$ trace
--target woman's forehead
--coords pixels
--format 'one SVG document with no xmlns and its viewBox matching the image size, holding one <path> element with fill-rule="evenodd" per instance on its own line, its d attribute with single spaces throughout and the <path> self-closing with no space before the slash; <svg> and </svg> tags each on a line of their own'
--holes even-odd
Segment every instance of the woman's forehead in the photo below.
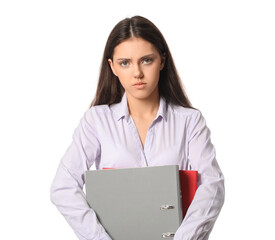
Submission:
<svg viewBox="0 0 275 240">
<path fill-rule="evenodd" d="M 140 57 L 151 54 L 158 53 L 158 52 L 154 45 L 147 41 L 141 38 L 133 37 L 122 42 L 115 47 L 113 56 L 115 57 L 113 58 L 135 58 Z"/>
</svg>

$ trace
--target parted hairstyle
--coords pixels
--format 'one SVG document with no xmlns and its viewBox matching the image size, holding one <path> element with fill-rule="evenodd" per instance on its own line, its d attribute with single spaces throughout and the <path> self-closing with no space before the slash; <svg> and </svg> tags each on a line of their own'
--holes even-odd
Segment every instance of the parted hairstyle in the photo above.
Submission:
<svg viewBox="0 0 275 240">
<path fill-rule="evenodd" d="M 108 62 L 108 59 L 114 60 L 113 59 L 114 48 L 122 42 L 132 37 L 139 37 L 153 44 L 161 56 L 165 55 L 165 64 L 163 69 L 161 70 L 158 85 L 159 91 L 159 95 L 165 98 L 166 102 L 185 107 L 193 108 L 185 92 L 178 74 L 171 54 L 167 44 L 162 34 L 156 26 L 152 22 L 145 18 L 140 16 L 135 16 L 131 18 L 126 18 L 118 23 L 111 32 L 107 40 L 106 44 L 100 69 L 100 73 L 95 97 L 90 105 L 90 107 L 98 105 L 108 104 L 109 105 L 120 102 L 125 91 L 117 76 L 114 75 Z"/>
</svg>

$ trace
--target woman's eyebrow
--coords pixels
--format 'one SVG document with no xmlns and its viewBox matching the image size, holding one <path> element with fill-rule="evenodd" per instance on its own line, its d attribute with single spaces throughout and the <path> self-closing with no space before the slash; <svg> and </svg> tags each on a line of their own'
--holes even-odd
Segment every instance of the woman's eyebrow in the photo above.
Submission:
<svg viewBox="0 0 275 240">
<path fill-rule="evenodd" d="M 119 58 L 116 60 L 120 61 L 124 60 L 122 61 L 130 60 L 130 58 Z"/>
<path fill-rule="evenodd" d="M 152 53 L 151 54 L 147 54 L 141 57 L 140 59 L 149 58 L 147 57 L 152 57 L 156 54 Z M 119 58 L 116 60 L 121 61 L 127 61 L 132 59 L 130 58 Z"/>
<path fill-rule="evenodd" d="M 155 54 L 153 53 L 149 54 L 148 54 L 140 58 L 140 59 L 144 59 L 150 57 L 154 57 Z"/>
<path fill-rule="evenodd" d="M 151 57 L 155 55 L 154 53 L 150 53 L 152 54 L 148 54 L 140 58 L 142 58 Z"/>
</svg>

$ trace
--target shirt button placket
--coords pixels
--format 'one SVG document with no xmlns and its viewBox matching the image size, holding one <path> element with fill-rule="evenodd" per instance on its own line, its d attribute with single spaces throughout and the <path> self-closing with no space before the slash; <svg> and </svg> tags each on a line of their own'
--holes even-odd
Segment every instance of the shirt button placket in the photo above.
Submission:
<svg viewBox="0 0 275 240">
<path fill-rule="evenodd" d="M 153 131 L 152 132 L 152 127 L 149 127 L 146 137 L 146 138 L 143 151 L 144 155 L 144 166 L 142 167 L 146 167 L 149 166 L 148 158 L 150 154 L 149 152 L 151 148 L 150 145 L 151 147 L 151 142 Z"/>
<path fill-rule="evenodd" d="M 130 116 L 130 123 L 129 121 L 131 128 L 131 129 L 133 133 L 134 137 L 136 140 L 138 147 L 137 145 L 137 149 L 139 149 L 141 158 L 140 159 L 140 164 L 142 167 L 146 167 L 147 165 L 146 157 L 142 146 L 141 140 L 140 140 L 138 132 L 135 124 L 132 118 Z"/>
</svg>

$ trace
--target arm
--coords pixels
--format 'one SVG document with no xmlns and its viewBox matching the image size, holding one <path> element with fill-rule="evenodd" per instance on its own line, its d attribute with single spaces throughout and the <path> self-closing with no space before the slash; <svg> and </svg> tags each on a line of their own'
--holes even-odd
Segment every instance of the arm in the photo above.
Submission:
<svg viewBox="0 0 275 240">
<path fill-rule="evenodd" d="M 111 239 L 105 231 L 101 224 L 98 221 L 95 213 L 88 205 L 86 201 L 86 197 L 83 191 L 84 180 L 84 173 L 89 169 L 96 159 L 100 157 L 100 144 L 97 139 L 94 129 L 92 127 L 91 111 L 87 111 L 81 120 L 79 125 L 76 129 L 73 136 L 73 141 L 62 158 L 55 177 L 51 187 L 51 201 L 53 202 L 72 228 L 80 240 L 109 240 Z"/>
<path fill-rule="evenodd" d="M 197 191 L 193 200 L 181 225 L 175 235 L 174 240 L 207 240 L 217 218 L 224 202 L 224 178 L 222 173 L 215 158 L 215 150 L 210 139 L 210 132 L 206 125 L 205 119 L 203 117 L 200 112 L 195 112 L 191 121 L 189 129 L 188 154 L 188 160 L 192 169 L 197 170 L 199 175 Z"/>
</svg>

